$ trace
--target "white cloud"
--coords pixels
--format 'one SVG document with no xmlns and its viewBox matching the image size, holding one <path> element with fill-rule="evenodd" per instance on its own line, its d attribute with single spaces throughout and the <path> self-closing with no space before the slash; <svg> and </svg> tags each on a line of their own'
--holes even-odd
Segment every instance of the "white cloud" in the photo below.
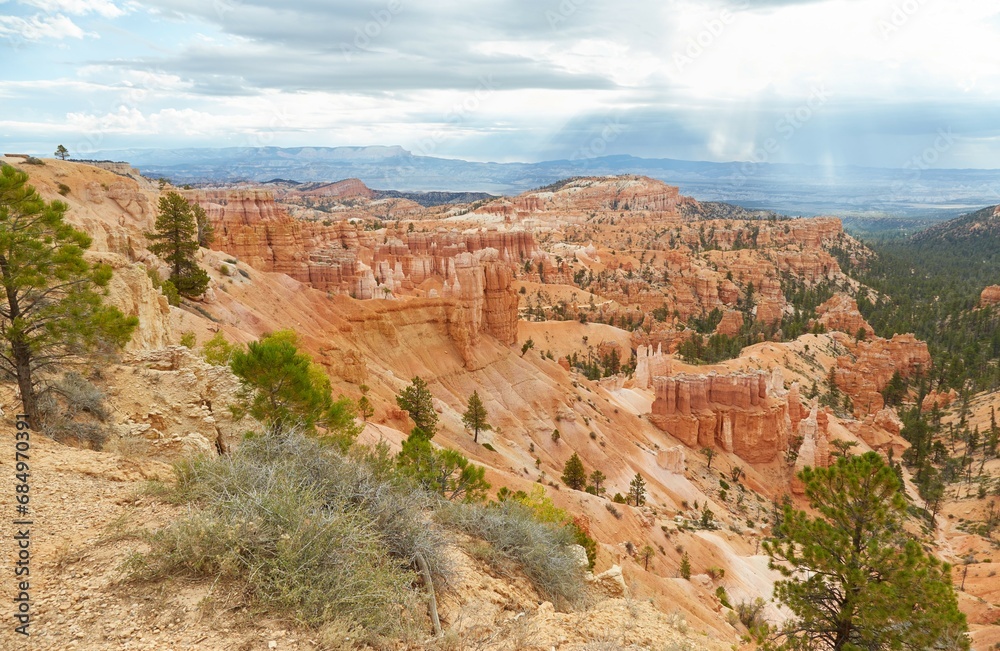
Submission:
<svg viewBox="0 0 1000 651">
<path fill-rule="evenodd" d="M 17 0 L 22 4 L 37 8 L 50 14 L 63 13 L 77 16 L 81 16 L 94 13 L 107 18 L 116 18 L 124 15 L 125 11 L 110 0 Z"/>
<path fill-rule="evenodd" d="M 71 20 L 64 15 L 48 16 L 37 15 L 29 18 L 25 18 L 14 16 L 0 16 L 0 36 L 27 41 L 37 41 L 45 39 L 53 39 L 60 40 L 68 38 L 81 39 L 85 36 L 96 36 L 96 34 L 88 34 Z"/>
</svg>

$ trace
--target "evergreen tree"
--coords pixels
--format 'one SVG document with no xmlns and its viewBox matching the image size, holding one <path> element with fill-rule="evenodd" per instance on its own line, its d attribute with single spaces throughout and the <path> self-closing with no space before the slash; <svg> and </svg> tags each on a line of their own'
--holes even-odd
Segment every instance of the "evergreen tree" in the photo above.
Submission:
<svg viewBox="0 0 1000 651">
<path fill-rule="evenodd" d="M 163 259 L 172 268 L 169 280 L 181 295 L 191 297 L 201 296 L 208 286 L 209 278 L 206 272 L 200 268 L 194 258 L 199 246 L 197 237 L 198 231 L 194 208 L 177 192 L 169 192 L 159 200 L 159 212 L 155 224 L 155 232 L 146 234 L 154 243 L 149 246 L 149 250 Z"/>
<path fill-rule="evenodd" d="M 422 436 L 429 440 L 435 435 L 438 421 L 438 416 L 433 406 L 433 399 L 425 381 L 416 375 L 411 381 L 411 385 L 405 388 L 396 398 L 397 405 L 402 409 L 407 412 Z"/>
<path fill-rule="evenodd" d="M 492 430 L 492 426 L 487 421 L 488 414 L 477 392 L 475 390 L 468 400 L 467 409 L 462 418 L 463 423 L 466 428 L 473 430 L 474 434 L 474 442 L 478 442 L 478 435 L 480 431 L 487 431 Z"/>
<path fill-rule="evenodd" d="M 636 506 L 640 506 L 644 504 L 646 496 L 646 482 L 638 472 L 631 481 L 629 491 L 629 500 Z"/>
<path fill-rule="evenodd" d="M 363 420 L 367 422 L 370 417 L 374 415 L 375 412 L 374 407 L 368 397 L 363 395 L 357 402 L 359 414 L 362 416 Z"/>
<path fill-rule="evenodd" d="M 69 156 L 69 152 L 67 148 L 66 148 L 61 144 L 55 149 L 55 156 L 62 160 L 66 160 Z"/>
<path fill-rule="evenodd" d="M 765 543 L 772 565 L 788 578 L 776 583 L 775 596 L 793 612 L 796 617 L 785 625 L 774 642 L 786 649 L 925 649 L 947 644 L 944 648 L 968 648 L 965 617 L 959 610 L 949 576 L 949 567 L 924 553 L 919 543 L 904 532 L 902 525 L 907 506 L 897 476 L 876 452 L 841 458 L 831 468 L 806 469 L 798 475 L 805 485 L 805 493 L 818 518 L 786 505 L 780 531 L 783 538 Z"/>
<path fill-rule="evenodd" d="M 691 566 L 689 556 L 687 552 L 685 551 L 682 556 L 679 571 L 681 577 L 687 580 L 690 580 L 691 574 Z"/>
<path fill-rule="evenodd" d="M 576 453 L 573 453 L 564 466 L 564 470 L 561 479 L 570 488 L 576 490 L 581 490 L 585 487 L 587 477 L 585 469 L 582 462 Z"/>
<path fill-rule="evenodd" d="M 67 206 L 60 202 L 46 203 L 28 183 L 28 175 L 11 166 L 0 165 L 0 377 L 12 377 L 18 384 L 24 411 L 35 426 L 39 426 L 38 398 L 45 375 L 79 359 L 81 355 L 123 346 L 129 340 L 138 321 L 135 317 L 125 317 L 117 308 L 106 306 L 95 289 L 106 285 L 112 276 L 110 266 L 89 264 L 82 255 L 92 242 L 89 236 L 64 222 Z"/>
<path fill-rule="evenodd" d="M 309 356 L 298 351 L 296 334 L 291 331 L 281 331 L 267 335 L 243 349 L 233 351 L 230 364 L 232 371 L 240 380 L 242 385 L 238 402 L 234 409 L 237 416 L 248 414 L 265 424 L 272 431 L 279 432 L 296 425 L 301 426 L 311 433 L 315 433 L 317 426 L 324 428 L 323 440 L 336 444 L 343 452 L 350 447 L 360 430 L 354 420 L 355 410 L 352 402 L 342 396 L 336 401 L 332 398 L 330 381 L 323 369 L 312 362 Z"/>
<path fill-rule="evenodd" d="M 707 468 L 710 469 L 713 460 L 716 455 L 716 452 L 713 448 L 705 447 L 700 450 L 702 454 L 704 454 L 707 460 Z"/>
<path fill-rule="evenodd" d="M 591 473 L 589 478 L 590 484 L 594 489 L 594 494 L 599 495 L 603 494 L 605 492 L 604 483 L 606 480 L 605 474 L 601 471 L 596 469 Z"/>
<path fill-rule="evenodd" d="M 458 452 L 448 449 L 435 449 L 430 440 L 421 429 L 415 428 L 403 443 L 397 462 L 401 472 L 411 477 L 425 489 L 439 494 L 450 500 L 460 500 L 468 502 L 478 502 L 484 499 L 490 485 L 485 479 L 485 468 L 471 464 L 466 457 Z"/>
</svg>

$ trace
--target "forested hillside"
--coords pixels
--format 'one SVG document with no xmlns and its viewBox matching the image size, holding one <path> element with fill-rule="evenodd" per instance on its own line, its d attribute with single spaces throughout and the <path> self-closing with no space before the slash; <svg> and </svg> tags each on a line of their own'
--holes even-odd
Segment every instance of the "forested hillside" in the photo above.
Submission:
<svg viewBox="0 0 1000 651">
<path fill-rule="evenodd" d="M 1000 283 L 1000 219 L 992 207 L 963 216 L 904 239 L 868 243 L 877 254 L 860 266 L 851 266 L 846 256 L 838 256 L 843 267 L 853 276 L 879 293 L 875 300 L 859 295 L 859 309 L 880 336 L 910 331 L 928 342 L 934 361 L 929 387 L 972 391 L 995 390 L 1000 386 L 1000 331 L 996 308 L 979 308 L 980 294 L 985 286 Z"/>
</svg>

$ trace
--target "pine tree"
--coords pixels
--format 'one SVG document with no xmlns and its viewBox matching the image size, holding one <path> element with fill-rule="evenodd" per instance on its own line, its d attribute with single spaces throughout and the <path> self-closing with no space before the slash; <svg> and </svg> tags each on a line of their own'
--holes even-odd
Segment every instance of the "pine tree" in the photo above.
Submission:
<svg viewBox="0 0 1000 651">
<path fill-rule="evenodd" d="M 967 649 L 965 616 L 959 611 L 950 579 L 948 566 L 925 554 L 920 544 L 905 533 L 902 525 L 907 506 L 896 474 L 875 452 L 859 456 L 839 458 L 833 467 L 806 470 L 799 474 L 811 507 L 819 514 L 816 518 L 786 505 L 780 531 L 783 538 L 765 543 L 765 550 L 771 557 L 771 565 L 788 578 L 777 583 L 774 595 L 796 615 L 778 634 L 782 649 L 840 649 L 955 648 Z"/>
<path fill-rule="evenodd" d="M 368 397 L 363 395 L 357 402 L 358 406 L 358 410 L 364 421 L 367 422 L 369 418 L 373 416 L 375 412 L 374 407 Z"/>
<path fill-rule="evenodd" d="M 135 317 L 126 317 L 116 308 L 104 305 L 100 294 L 94 289 L 105 286 L 112 276 L 110 266 L 89 264 L 82 255 L 92 242 L 89 236 L 64 222 L 67 205 L 61 202 L 46 203 L 28 183 L 28 175 L 11 166 L 0 165 L 0 378 L 9 377 L 17 381 L 24 411 L 36 428 L 40 425 L 37 399 L 46 375 L 59 370 L 93 352 L 120 347 L 129 341 L 138 321 Z"/>
<path fill-rule="evenodd" d="M 568 487 L 574 490 L 581 490 L 585 487 L 587 477 L 584 465 L 576 453 L 573 453 L 564 466 L 564 470 L 561 479 Z"/>
<path fill-rule="evenodd" d="M 55 156 L 62 160 L 66 160 L 69 156 L 69 152 L 67 148 L 60 144 L 55 151 Z"/>
<path fill-rule="evenodd" d="M 629 500 L 635 504 L 635 506 L 640 506 L 644 504 L 646 496 L 646 482 L 638 472 L 630 482 L 629 495 Z"/>
<path fill-rule="evenodd" d="M 355 411 L 352 401 L 342 396 L 333 401 L 329 378 L 323 370 L 297 348 L 297 337 L 293 331 L 278 331 L 248 345 L 246 350 L 239 349 L 233 352 L 230 364 L 232 371 L 240 380 L 242 385 L 235 411 L 237 416 L 248 414 L 265 424 L 271 431 L 280 432 L 297 424 L 313 434 L 320 425 L 325 431 L 324 439 L 346 451 L 361 430 L 354 421 Z"/>
<path fill-rule="evenodd" d="M 713 460 L 716 455 L 716 452 L 713 448 L 705 447 L 700 450 L 702 454 L 704 454 L 707 460 L 707 468 L 710 469 Z"/>
<path fill-rule="evenodd" d="M 206 272 L 200 268 L 194 258 L 199 247 L 197 223 L 193 208 L 182 196 L 175 192 L 169 192 L 159 200 L 159 212 L 155 224 L 155 232 L 146 234 L 154 243 L 148 247 L 150 251 L 159 256 L 171 267 L 170 282 L 181 295 L 191 297 L 201 296 L 208 286 L 209 278 Z"/>
<path fill-rule="evenodd" d="M 396 398 L 397 405 L 409 414 L 421 436 L 429 440 L 435 435 L 438 421 L 438 416 L 434 408 L 432 395 L 425 381 L 416 375 L 411 381 L 411 385 L 405 388 Z"/>
<path fill-rule="evenodd" d="M 605 492 L 604 483 L 606 480 L 605 474 L 601 471 L 596 469 L 590 474 L 589 481 L 590 479 L 590 484 L 594 489 L 594 494 L 599 495 L 603 494 Z"/>
<path fill-rule="evenodd" d="M 491 425 L 487 422 L 488 413 L 479 396 L 475 390 L 468 400 L 467 409 L 462 418 L 463 423 L 466 428 L 473 430 L 474 434 L 474 442 L 478 442 L 478 435 L 480 431 L 488 431 L 493 429 Z"/>
<path fill-rule="evenodd" d="M 689 556 L 687 552 L 685 551 L 682 556 L 679 571 L 681 577 L 687 580 L 690 580 L 691 574 L 691 566 Z"/>
</svg>

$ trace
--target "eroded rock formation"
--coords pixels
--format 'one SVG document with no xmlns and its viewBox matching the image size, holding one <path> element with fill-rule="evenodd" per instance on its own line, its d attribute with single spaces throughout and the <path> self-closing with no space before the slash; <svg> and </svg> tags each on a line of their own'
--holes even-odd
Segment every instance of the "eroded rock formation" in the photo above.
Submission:
<svg viewBox="0 0 1000 651">
<path fill-rule="evenodd" d="M 765 463 L 773 460 L 780 451 L 787 449 L 790 424 L 787 397 L 771 396 L 771 375 L 762 372 L 721 375 L 713 373 L 702 375 L 681 374 L 669 377 L 657 377 L 652 381 L 655 397 L 650 418 L 652 422 L 689 446 L 719 448 L 732 453 L 751 463 Z"/>
<path fill-rule="evenodd" d="M 898 372 L 905 380 L 931 367 L 931 357 L 926 343 L 918 340 L 911 334 L 898 334 L 888 340 L 880 338 L 857 342 L 851 337 L 838 333 L 837 340 L 849 350 L 849 354 L 838 357 L 834 374 L 837 387 L 851 397 L 855 416 L 860 418 L 879 411 L 885 406 L 881 392 L 889 383 L 894 373 Z"/>
<path fill-rule="evenodd" d="M 853 298 L 844 294 L 837 294 L 818 307 L 819 321 L 828 331 L 839 331 L 856 337 L 859 332 L 865 333 L 865 338 L 873 337 L 875 333 L 871 325 L 867 323 L 859 311 L 857 303 Z"/>
<path fill-rule="evenodd" d="M 1000 285 L 992 285 L 987 287 L 982 291 L 980 301 L 980 307 L 987 307 L 1000 304 Z"/>
</svg>

